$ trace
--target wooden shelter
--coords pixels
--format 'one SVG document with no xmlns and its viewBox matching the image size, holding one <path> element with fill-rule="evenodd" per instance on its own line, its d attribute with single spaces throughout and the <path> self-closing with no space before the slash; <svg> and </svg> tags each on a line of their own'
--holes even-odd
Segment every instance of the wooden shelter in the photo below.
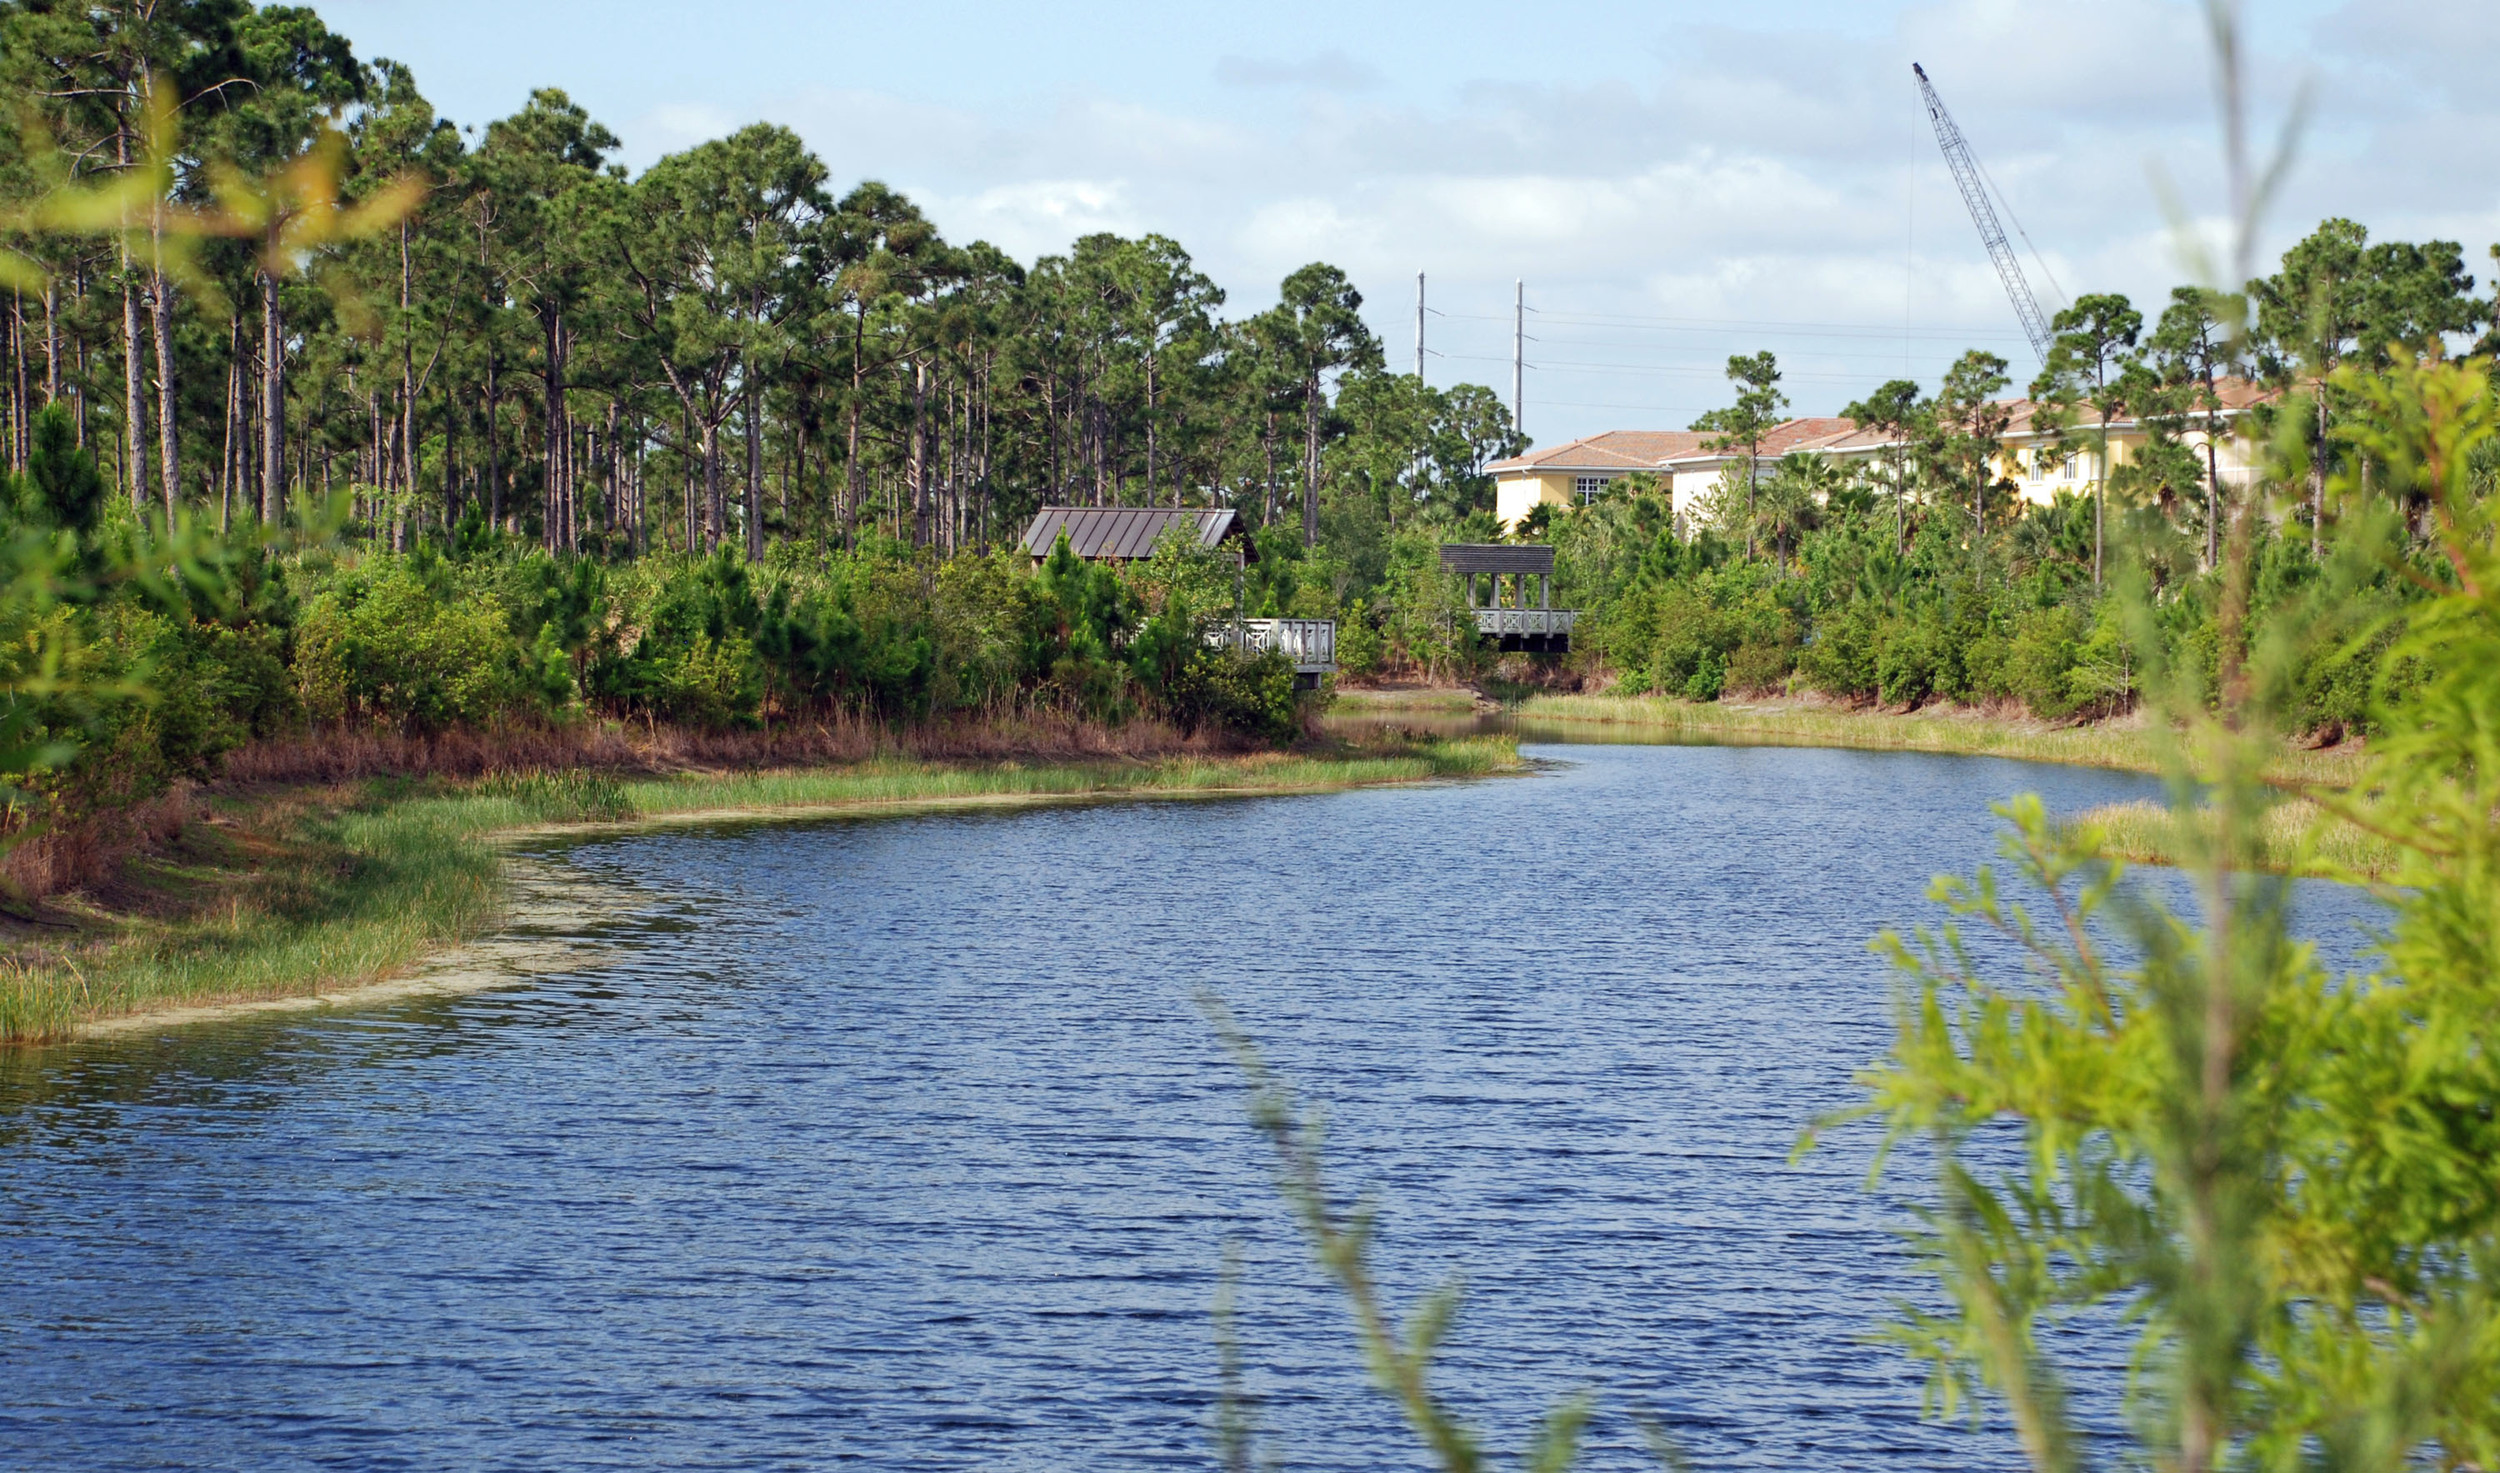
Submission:
<svg viewBox="0 0 2500 1473">
<path fill-rule="evenodd" d="M 1067 535 L 1073 553 L 1083 559 L 1124 561 L 1148 558 L 1162 539 L 1175 530 L 1210 551 L 1228 544 L 1244 563 L 1258 561 L 1257 551 L 1237 514 L 1231 510 L 1045 507 L 1039 511 L 1023 536 L 1022 550 L 1037 561 L 1048 556 L 1062 531 Z"/>
<path fill-rule="evenodd" d="M 1158 544 L 1176 531 L 1203 549 L 1228 551 L 1236 560 L 1235 612 L 1231 619 L 1206 631 L 1208 644 L 1249 653 L 1280 652 L 1293 666 L 1297 687 L 1312 688 L 1336 668 L 1334 621 L 1325 619 L 1245 618 L 1240 614 L 1240 568 L 1260 559 L 1238 515 L 1233 510 L 1043 507 L 1029 526 L 1020 547 L 1037 562 L 1048 557 L 1059 536 L 1065 534 L 1074 555 L 1088 560 L 1129 561 L 1149 558 Z"/>
<path fill-rule="evenodd" d="M 1494 640 L 1502 651 L 1541 654 L 1568 654 L 1576 611 L 1551 608 L 1551 582 L 1555 556 L 1552 546 L 1539 544 L 1446 544 L 1439 549 L 1442 568 L 1465 577 L 1469 607 L 1480 636 Z M 1535 579 L 1535 602 L 1530 604 L 1529 579 Z M 1483 594 L 1479 594 L 1479 577 L 1488 580 Z M 1509 584 L 1509 596 L 1505 598 L 1505 579 Z"/>
</svg>

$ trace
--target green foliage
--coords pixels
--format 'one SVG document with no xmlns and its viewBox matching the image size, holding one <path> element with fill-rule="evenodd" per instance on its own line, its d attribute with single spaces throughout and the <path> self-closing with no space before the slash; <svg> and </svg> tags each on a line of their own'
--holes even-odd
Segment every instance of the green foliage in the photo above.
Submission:
<svg viewBox="0 0 2500 1473">
<path fill-rule="evenodd" d="M 485 727 L 544 714 L 547 703 L 532 645 L 522 645 L 512 629 L 512 611 L 488 588 L 456 586 L 448 564 L 425 570 L 404 559 L 376 559 L 333 580 L 305 601 L 297 634 L 297 672 L 306 713 L 317 721 L 373 722 L 428 733 L 460 725 Z"/>
<path fill-rule="evenodd" d="M 2007 806 L 2006 858 L 2049 909 L 2040 916 L 1991 873 L 1937 883 L 1950 925 L 1883 942 L 1904 979 L 1895 1048 L 1863 1078 L 1890 1140 L 1929 1141 L 1940 1158 L 1939 1199 L 1916 1240 L 1951 1307 L 1897 1320 L 1891 1338 L 1930 1367 L 1942 1411 L 1987 1394 L 2003 1400 L 2034 1469 L 2080 1467 L 2083 1453 L 2043 1329 L 2088 1309 L 2120 1308 L 2142 1327 L 2130 1393 L 2143 1454 L 2154 1466 L 2355 1469 L 2489 1466 L 2500 1454 L 2500 1183 L 2499 1066 L 2488 1035 L 2500 1008 L 2500 848 L 2493 712 L 2500 709 L 2500 574 L 2488 495 L 2473 484 L 2474 452 L 2500 436 L 2500 399 L 2479 364 L 2336 372 L 2377 474 L 2437 509 L 2444 587 L 2354 635 L 2349 612 L 2408 551 L 2398 517 L 2351 521 L 2329 568 L 2263 549 L 2245 513 L 2233 532 L 2218 640 L 2221 711 L 2206 712 L 2207 672 L 2161 656 L 2159 606 L 2138 590 L 2065 634 L 2080 646 L 2067 681 L 2076 700 L 2107 699 L 2114 659 L 2178 727 L 2171 777 L 2200 914 L 2184 918 L 2128 880 L 2094 828 L 2053 825 L 2035 798 Z M 2368 661 L 2380 740 L 2363 781 L 2312 800 L 2394 844 L 2393 919 L 2365 976 L 2332 976 L 2295 936 L 2291 882 L 2256 873 L 2277 791 L 2263 779 L 2289 717 L 2309 706 L 2320 646 Z M 2027 979 L 1994 981 L 1961 937 L 1965 925 L 1996 931 L 2028 956 Z M 1966 1162 L 1969 1141 L 2008 1128 L 2024 1142 L 2020 1165 L 1989 1175 Z M 2272 577 L 2286 585 L 2263 623 L 2240 623 L 2250 592 Z"/>
<path fill-rule="evenodd" d="M 38 525 L 89 539 L 98 529 L 107 496 L 107 487 L 92 455 L 78 446 L 76 427 L 66 405 L 55 401 L 34 415 L 27 467 L 18 495 L 23 517 Z"/>
<path fill-rule="evenodd" d="M 1205 993 L 1200 1001 L 1247 1078 L 1251 1122 L 1273 1151 L 1278 1189 L 1321 1268 L 1342 1292 L 1353 1314 L 1356 1336 L 1375 1386 L 1393 1400 L 1443 1473 L 1473 1473 L 1492 1464 L 1477 1433 L 1460 1419 L 1430 1383 L 1431 1363 L 1456 1316 L 1461 1299 L 1456 1283 L 1445 1284 L 1400 1321 L 1381 1300 L 1369 1259 L 1374 1219 L 1368 1206 L 1347 1207 L 1338 1200 L 1325 1171 L 1319 1117 L 1301 1110 L 1291 1088 L 1270 1073 L 1255 1045 L 1233 1020 L 1219 998 Z M 1584 1394 L 1553 1407 L 1530 1438 L 1517 1464 L 1533 1473 L 1564 1473 L 1572 1464 L 1593 1406 Z M 1237 1400 L 1229 1396 L 1220 1420 L 1227 1424 L 1224 1442 L 1235 1467 L 1248 1467 L 1254 1431 Z"/>
<path fill-rule="evenodd" d="M 1282 744 L 1300 733 L 1302 722 L 1292 663 L 1278 651 L 1266 651 L 1250 657 L 1201 645 L 1191 650 L 1153 689 L 1161 712 L 1186 733 L 1210 726 L 1261 742 Z"/>
</svg>

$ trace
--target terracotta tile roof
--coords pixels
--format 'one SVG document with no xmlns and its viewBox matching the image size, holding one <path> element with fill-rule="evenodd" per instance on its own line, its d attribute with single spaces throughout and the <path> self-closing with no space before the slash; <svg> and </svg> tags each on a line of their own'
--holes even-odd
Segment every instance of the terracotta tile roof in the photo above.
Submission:
<svg viewBox="0 0 2500 1473">
<path fill-rule="evenodd" d="M 1491 463 L 1486 469 L 1495 475 L 1506 471 L 1545 470 L 1631 471 L 1656 469 L 1664 461 L 1693 453 L 1706 437 L 1693 431 L 1610 431 L 1546 449 L 1533 450 L 1521 456 Z"/>
<path fill-rule="evenodd" d="M 1860 428 L 1853 425 L 1849 431 L 1815 448 L 1828 453 L 1845 455 L 1869 452 L 1894 443 L 1894 436 L 1874 428 Z"/>
<path fill-rule="evenodd" d="M 2279 392 L 2265 384 L 2234 377 L 2219 380 L 2216 386 L 2224 415 L 2236 415 L 2254 406 L 2274 399 Z M 2009 437 L 2034 434 L 2033 420 L 2043 406 L 2027 398 L 1999 401 L 2013 410 L 2013 417 L 2006 432 Z M 2131 431 L 2139 428 L 2136 416 L 2130 412 L 2111 421 L 2113 430 L 2123 427 Z M 2097 416 L 2087 407 L 2082 410 L 2078 423 L 2088 420 L 2097 425 Z M 2190 410 L 2191 421 L 2197 411 Z"/>
<path fill-rule="evenodd" d="M 1712 435 L 1691 431 L 1612 431 L 1489 464 L 1488 472 L 1557 471 L 1621 472 L 1656 469 L 1679 463 L 1725 461 L 1733 454 L 1708 448 Z M 1759 447 L 1762 457 L 1769 460 L 1793 452 L 1865 453 L 1891 443 L 1890 437 L 1841 416 L 1789 419 L 1767 432 Z M 2274 397 L 2276 391 L 2246 379 L 2231 378 L 2218 385 L 2225 413 L 2234 414 Z M 2011 437 L 2027 436 L 2040 406 L 2027 399 L 1999 400 L 2014 413 L 2006 434 Z M 2113 427 L 2136 428 L 2132 416 L 2113 421 Z"/>
<path fill-rule="evenodd" d="M 1843 417 L 1805 417 L 1786 421 L 1766 431 L 1759 445 L 1759 454 L 1764 459 L 1775 459 L 1790 452 L 1824 450 L 1856 433 L 1856 423 Z M 1719 462 L 1738 457 L 1738 449 L 1718 450 L 1699 443 L 1693 451 L 1673 458 L 1679 462 Z M 1712 440 L 1714 436 L 1699 436 L 1702 441 Z"/>
<path fill-rule="evenodd" d="M 1793 452 L 1821 450 L 1854 433 L 1857 427 L 1854 421 L 1840 417 L 1810 417 L 1790 420 L 1770 431 L 1760 445 L 1760 453 L 1767 458 Z"/>
</svg>

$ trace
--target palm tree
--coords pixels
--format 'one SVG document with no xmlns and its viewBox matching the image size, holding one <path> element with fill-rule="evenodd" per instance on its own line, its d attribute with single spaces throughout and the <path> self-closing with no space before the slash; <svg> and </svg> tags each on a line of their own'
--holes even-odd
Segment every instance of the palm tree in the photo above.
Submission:
<svg viewBox="0 0 2500 1473">
<path fill-rule="evenodd" d="M 1753 528 L 1777 550 L 1784 574 L 1802 534 L 1820 524 L 1824 508 L 1833 494 L 1847 485 L 1847 473 L 1820 453 L 1798 452 L 1783 457 L 1760 487 L 1755 500 Z"/>
</svg>

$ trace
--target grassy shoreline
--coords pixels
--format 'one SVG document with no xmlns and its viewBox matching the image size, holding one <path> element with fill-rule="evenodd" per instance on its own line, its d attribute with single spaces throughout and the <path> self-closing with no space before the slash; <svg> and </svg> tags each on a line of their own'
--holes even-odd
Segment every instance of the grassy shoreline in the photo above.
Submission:
<svg viewBox="0 0 2500 1473">
<path fill-rule="evenodd" d="M 2267 810 L 2255 826 L 2261 865 L 2269 871 L 2305 877 L 2367 881 L 2382 879 L 2394 870 L 2401 856 L 2388 841 L 2329 815 L 2307 799 L 2289 799 Z M 2139 864 L 2177 866 L 2189 846 L 2181 841 L 2180 816 L 2161 804 L 2139 801 L 2099 806 L 2061 820 L 2069 828 L 2098 830 L 2101 849 L 2110 856 Z"/>
<path fill-rule="evenodd" d="M 1926 709 L 1905 713 L 1786 698 L 1732 699 L 1708 703 L 1652 696 L 1537 695 L 1513 709 L 1519 719 L 1533 722 L 1612 723 L 1680 733 L 1711 741 L 1987 756 L 2157 774 L 2163 769 L 2152 731 L 2133 721 L 2064 725 L 1968 708 Z M 2287 747 L 2269 775 L 2285 783 L 2343 786 L 2357 776 L 2362 758 L 2357 746 L 2312 750 Z"/>
<path fill-rule="evenodd" d="M 1533 694 L 1508 710 L 1520 723 L 1631 727 L 1709 742 L 1989 756 L 2159 775 L 2163 770 L 2154 732 L 2139 721 L 2061 724 L 1967 707 L 1928 708 L 1908 713 L 1841 705 L 1811 698 L 1755 697 L 1704 703 L 1669 697 Z M 2280 872 L 2369 881 L 2388 874 L 2398 857 L 2384 841 L 2326 815 L 2305 798 L 2290 798 L 2268 812 L 2259 838 L 2267 867 Z M 2064 823 L 2098 827 L 2108 853 L 2135 863 L 2175 866 L 2185 852 L 2172 814 L 2159 803 L 2140 801 L 2100 806 L 2065 818 Z M 1333 711 L 1360 717 L 1453 716 L 1488 707 L 1470 688 L 1341 691 Z M 2286 746 L 2269 775 L 2288 786 L 2344 787 L 2359 776 L 2364 755 L 2355 744 L 2319 750 Z"/>
<path fill-rule="evenodd" d="M 1368 746 L 1321 753 L 1052 764 L 874 761 L 833 768 L 719 773 L 630 780 L 577 771 L 504 775 L 461 784 L 383 779 L 324 787 L 218 795 L 167 851 L 132 863 L 105 895 L 83 897 L 0 953 L 0 1043 L 65 1039 L 102 1020 L 249 1000 L 296 998 L 363 987 L 398 975 L 435 952 L 486 931 L 502 916 L 507 889 L 500 844 L 519 835 L 749 817 L 765 818 L 1136 797 L 1181 798 L 1303 793 L 1484 775 L 1517 767 L 1516 744 L 1505 737 Z"/>
<path fill-rule="evenodd" d="M 1674 731 L 1717 742 L 1979 755 L 2161 775 L 2163 768 L 2155 732 L 2137 721 L 2062 725 L 1968 708 L 1895 712 L 1788 699 L 1732 700 L 1705 704 L 1670 697 L 1534 696 L 1515 709 L 1521 720 L 1627 724 Z M 2391 870 L 2397 857 L 2386 843 L 2324 813 L 2305 798 L 2290 798 L 2268 811 L 2259 836 L 2265 867 L 2278 872 L 2336 878 L 2375 879 Z M 2069 825 L 2098 827 L 2107 853 L 2134 863 L 2175 867 L 2186 852 L 2173 813 L 2160 803 L 2142 800 L 2096 807 L 2063 819 Z M 2345 787 L 2360 775 L 2363 753 L 2355 744 L 2327 749 L 2284 748 L 2267 775 L 2289 786 Z"/>
</svg>

